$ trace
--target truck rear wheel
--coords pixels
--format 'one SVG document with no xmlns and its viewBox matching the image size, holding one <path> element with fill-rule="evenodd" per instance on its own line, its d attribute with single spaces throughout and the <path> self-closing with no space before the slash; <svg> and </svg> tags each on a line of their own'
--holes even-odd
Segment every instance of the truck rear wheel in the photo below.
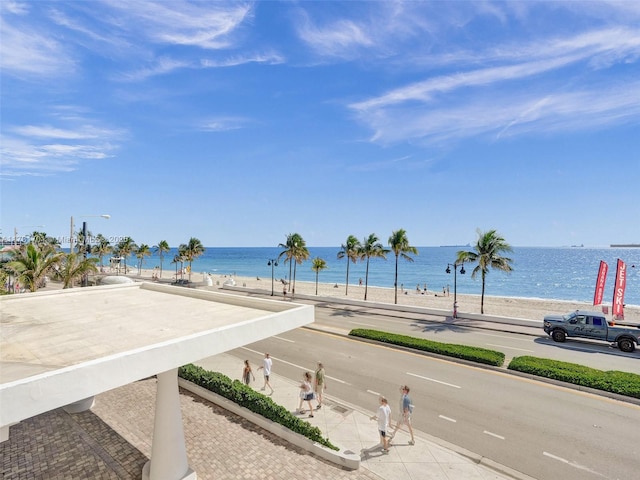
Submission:
<svg viewBox="0 0 640 480">
<path fill-rule="evenodd" d="M 634 342 L 630 339 L 624 338 L 625 339 L 621 339 L 617 342 L 618 344 L 618 348 L 622 351 L 627 353 L 631 353 L 635 350 L 635 346 Z"/>
<path fill-rule="evenodd" d="M 552 335 L 551 336 L 554 341 L 560 343 L 565 342 L 566 338 L 566 335 L 564 331 L 560 329 L 557 329 L 552 331 Z"/>
</svg>

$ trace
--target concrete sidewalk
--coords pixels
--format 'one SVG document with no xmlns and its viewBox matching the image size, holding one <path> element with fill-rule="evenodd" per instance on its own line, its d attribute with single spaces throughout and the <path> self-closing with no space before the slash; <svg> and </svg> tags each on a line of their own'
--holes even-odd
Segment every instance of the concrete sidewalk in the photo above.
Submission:
<svg viewBox="0 0 640 480">
<path fill-rule="evenodd" d="M 383 454 L 379 441 L 377 422 L 371 420 L 372 412 L 366 412 L 341 400 L 325 395 L 322 409 L 313 411 L 313 418 L 309 418 L 309 412 L 299 415 L 310 423 L 320 428 L 324 435 L 336 446 L 361 456 L 361 468 L 365 468 L 386 480 L 421 480 L 425 479 L 452 480 L 524 479 L 528 477 L 477 455 L 415 430 L 415 445 L 411 446 L 408 442 L 410 438 L 408 432 L 401 430 L 397 433 L 388 454 Z M 275 402 L 294 412 L 299 404 L 299 381 L 291 380 L 278 375 L 271 375 L 271 381 L 274 391 L 271 397 Z M 228 354 L 222 354 L 197 363 L 203 368 L 225 374 L 231 378 L 240 380 L 243 360 Z M 263 384 L 262 372 L 257 370 L 253 387 L 259 391 Z M 314 408 L 318 402 L 312 401 Z M 308 408 L 305 401 L 304 409 Z"/>
</svg>

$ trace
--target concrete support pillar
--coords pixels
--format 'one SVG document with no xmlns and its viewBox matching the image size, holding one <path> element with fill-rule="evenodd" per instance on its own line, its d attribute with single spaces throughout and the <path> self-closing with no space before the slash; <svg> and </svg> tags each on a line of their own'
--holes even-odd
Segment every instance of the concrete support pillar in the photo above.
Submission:
<svg viewBox="0 0 640 480">
<path fill-rule="evenodd" d="M 157 375 L 157 383 L 156 404 L 152 444 L 151 459 L 143 468 L 143 480 L 194 480 L 198 477 L 195 472 L 189 468 L 187 458 L 179 395 L 177 369 L 173 369 Z"/>
</svg>

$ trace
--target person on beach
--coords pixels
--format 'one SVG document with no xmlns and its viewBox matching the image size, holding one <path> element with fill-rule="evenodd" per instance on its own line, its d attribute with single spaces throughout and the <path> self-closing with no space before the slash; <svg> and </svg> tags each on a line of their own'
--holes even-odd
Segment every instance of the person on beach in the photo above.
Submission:
<svg viewBox="0 0 640 480">
<path fill-rule="evenodd" d="M 322 407 L 323 397 L 323 391 L 326 389 L 325 372 L 322 362 L 318 362 L 317 368 L 315 372 L 314 390 L 316 395 L 316 399 L 318 403 L 316 409 L 318 410 Z"/>
<path fill-rule="evenodd" d="M 395 428 L 389 437 L 388 442 L 390 443 L 393 439 L 395 435 L 402 425 L 406 425 L 410 434 L 411 438 L 408 443 L 411 445 L 415 445 L 414 435 L 411 422 L 411 417 L 413 410 L 413 405 L 409 394 L 410 388 L 405 385 L 400 387 L 401 396 L 400 401 L 400 408 L 398 420 Z"/>
<path fill-rule="evenodd" d="M 300 391 L 300 400 L 298 410 L 299 414 L 303 414 L 306 412 L 302 408 L 303 402 L 307 402 L 309 409 L 309 417 L 314 418 L 313 409 L 311 401 L 314 397 L 314 393 L 311 385 L 311 381 L 312 377 L 310 372 L 305 372 L 303 375 L 303 382 L 299 385 Z"/>
<path fill-rule="evenodd" d="M 245 385 L 249 386 L 252 378 L 255 382 L 255 377 L 252 370 L 249 360 L 245 360 L 244 363 L 242 378 Z"/>
<path fill-rule="evenodd" d="M 269 353 L 265 353 L 265 356 L 263 360 L 263 365 L 257 368 L 259 370 L 263 369 L 264 379 L 264 384 L 261 390 L 264 391 L 268 385 L 270 391 L 270 395 L 272 395 L 274 391 L 270 383 L 270 377 L 272 366 L 272 360 Z"/>
<path fill-rule="evenodd" d="M 371 417 L 371 420 L 377 420 L 380 438 L 380 442 L 382 446 L 382 450 L 384 454 L 389 454 L 389 446 L 387 432 L 389 430 L 391 415 L 391 410 L 385 397 L 381 396 L 379 400 L 380 405 L 378 409 L 377 414 Z"/>
</svg>

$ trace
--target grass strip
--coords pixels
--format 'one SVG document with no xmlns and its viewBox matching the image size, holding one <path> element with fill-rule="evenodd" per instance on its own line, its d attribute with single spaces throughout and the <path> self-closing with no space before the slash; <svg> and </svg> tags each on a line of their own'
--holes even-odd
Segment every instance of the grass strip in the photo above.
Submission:
<svg viewBox="0 0 640 480">
<path fill-rule="evenodd" d="M 503 366 L 505 358 L 504 353 L 492 350 L 476 347 L 437 342 L 425 339 L 390 333 L 376 330 L 364 329 L 353 329 L 348 335 L 373 340 L 389 344 L 401 346 L 451 357 L 458 358 L 478 363 L 496 366 Z"/>
</svg>

